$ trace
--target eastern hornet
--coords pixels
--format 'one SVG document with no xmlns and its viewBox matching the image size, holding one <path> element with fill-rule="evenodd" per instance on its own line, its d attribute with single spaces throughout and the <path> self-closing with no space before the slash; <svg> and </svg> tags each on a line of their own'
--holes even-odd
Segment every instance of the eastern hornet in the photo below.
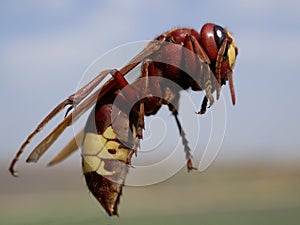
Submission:
<svg viewBox="0 0 300 225">
<path fill-rule="evenodd" d="M 238 49 L 231 34 L 225 29 L 218 25 L 207 23 L 202 28 L 200 32 L 189 28 L 179 28 L 168 31 L 158 36 L 152 41 L 136 56 L 126 65 L 119 70 L 113 69 L 103 71 L 87 84 L 56 106 L 27 138 L 12 161 L 9 170 L 16 177 L 14 167 L 24 149 L 38 132 L 45 127 L 50 120 L 67 106 L 70 106 L 63 121 L 46 137 L 39 144 L 31 153 L 26 162 L 36 162 L 64 131 L 69 126 L 74 122 L 86 111 L 95 104 L 94 109 L 90 114 L 84 130 L 74 137 L 49 164 L 54 164 L 61 161 L 79 148 L 76 142 L 76 138 L 82 139 L 82 168 L 88 188 L 94 196 L 100 203 L 109 215 L 118 215 L 118 205 L 132 156 L 136 154 L 140 141 L 143 137 L 144 121 L 145 116 L 154 115 L 159 111 L 162 105 L 166 105 L 174 116 L 184 147 L 187 167 L 188 171 L 195 169 L 192 163 L 190 149 L 184 131 L 178 118 L 178 112 L 179 90 L 175 86 L 179 86 L 184 90 L 190 88 L 195 91 L 206 91 L 198 114 L 204 114 L 208 105 L 213 105 L 214 101 L 213 93 L 216 92 L 216 98 L 219 98 L 221 88 L 228 80 L 233 106 L 236 101 L 232 76 Z M 125 80 L 125 75 L 141 64 L 141 78 L 130 84 Z M 92 92 L 103 79 L 110 74 L 112 76 L 98 91 Z M 162 82 L 162 77 L 177 85 L 172 85 Z M 129 110 L 125 109 L 127 105 L 133 106 Z M 118 96 L 119 101 L 115 102 Z"/>
</svg>

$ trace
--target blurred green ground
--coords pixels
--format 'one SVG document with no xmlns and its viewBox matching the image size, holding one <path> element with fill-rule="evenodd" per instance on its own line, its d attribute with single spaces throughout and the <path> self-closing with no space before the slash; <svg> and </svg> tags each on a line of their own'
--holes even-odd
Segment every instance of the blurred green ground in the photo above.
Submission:
<svg viewBox="0 0 300 225">
<path fill-rule="evenodd" d="M 88 224 L 123 225 L 147 224 L 165 225 L 170 224 L 175 225 L 179 224 L 248 225 L 256 224 L 261 225 L 287 225 L 300 224 L 300 165 L 276 164 L 262 165 L 251 164 L 240 166 L 221 165 L 215 166 L 216 164 L 203 173 L 196 172 L 188 173 L 184 170 L 170 179 L 162 183 L 145 187 L 125 187 L 120 206 L 120 217 L 111 218 L 106 215 L 100 206 L 88 192 L 79 168 L 66 170 L 63 164 L 54 168 L 44 169 L 22 169 L 19 179 L 12 178 L 7 173 L 1 174 L 0 205 L 0 225 L 33 225 Z M 60 171 L 64 169 L 64 174 Z"/>
</svg>

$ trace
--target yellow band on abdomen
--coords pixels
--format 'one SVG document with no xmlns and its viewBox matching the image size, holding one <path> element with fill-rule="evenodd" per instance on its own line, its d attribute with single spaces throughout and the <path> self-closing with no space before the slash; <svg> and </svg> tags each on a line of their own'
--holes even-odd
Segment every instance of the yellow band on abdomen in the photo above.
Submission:
<svg viewBox="0 0 300 225">
<path fill-rule="evenodd" d="M 126 163 L 131 149 L 127 148 L 117 139 L 115 134 L 111 126 L 105 130 L 102 135 L 94 133 L 86 133 L 84 139 L 82 146 L 83 168 L 84 173 L 92 172 L 96 172 L 101 175 L 113 175 L 116 171 L 108 171 L 105 167 L 105 160 L 118 160 L 122 162 Z"/>
</svg>

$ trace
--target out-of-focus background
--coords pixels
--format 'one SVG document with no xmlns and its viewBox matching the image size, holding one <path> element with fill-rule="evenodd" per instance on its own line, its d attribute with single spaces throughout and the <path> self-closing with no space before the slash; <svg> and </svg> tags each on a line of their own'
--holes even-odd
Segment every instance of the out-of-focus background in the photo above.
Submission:
<svg viewBox="0 0 300 225">
<path fill-rule="evenodd" d="M 0 95 L 1 99 L 0 190 L 0 224 L 165 224 L 298 224 L 300 219 L 298 213 L 300 209 L 300 141 L 298 129 L 300 112 L 298 86 L 300 79 L 298 75 L 300 54 L 300 2 L 295 0 L 279 1 L 261 0 L 243 1 L 232 0 L 224 1 L 92 1 L 87 2 L 73 1 L 13 1 L 0 1 Z M 117 46 L 131 42 L 151 39 L 167 30 L 176 27 L 191 27 L 199 30 L 205 22 L 214 22 L 226 27 L 234 34 L 239 50 L 234 77 L 237 99 L 237 106 L 231 106 L 228 88 L 222 88 L 226 100 L 227 120 L 226 133 L 218 156 L 210 168 L 202 173 L 197 172 L 187 173 L 184 169 L 167 181 L 146 187 L 126 187 L 122 196 L 119 218 L 109 218 L 87 190 L 81 171 L 79 151 L 62 164 L 51 168 L 45 168 L 46 164 L 73 134 L 71 128 L 37 165 L 26 165 L 24 161 L 29 149 L 17 167 L 21 176 L 17 179 L 10 176 L 7 169 L 12 158 L 22 142 L 43 117 L 60 101 L 74 92 L 85 70 L 97 58 Z M 64 116 L 61 115 L 30 145 L 29 150 Z M 194 108 L 191 115 L 180 115 L 188 118 L 194 115 Z M 200 104 L 202 97 L 196 100 L 195 105 Z M 189 127 L 184 127 L 188 134 Z M 173 136 L 178 139 L 177 132 Z M 180 108 L 186 107 L 181 103 Z"/>
</svg>

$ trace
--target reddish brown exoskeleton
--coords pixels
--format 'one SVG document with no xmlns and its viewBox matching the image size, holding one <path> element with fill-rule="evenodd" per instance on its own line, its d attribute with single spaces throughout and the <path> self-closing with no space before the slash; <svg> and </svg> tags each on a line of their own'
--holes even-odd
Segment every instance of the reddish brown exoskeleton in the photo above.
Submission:
<svg viewBox="0 0 300 225">
<path fill-rule="evenodd" d="M 233 105 L 236 102 L 232 77 L 235 61 L 238 51 L 231 34 L 225 29 L 217 25 L 209 23 L 204 25 L 199 34 L 195 29 L 183 28 L 174 29 L 164 33 L 153 40 L 135 57 L 125 66 L 119 70 L 104 70 L 89 83 L 62 102 L 52 111 L 48 115 L 28 137 L 11 163 L 9 170 L 15 175 L 14 166 L 27 145 L 32 139 L 53 117 L 64 109 L 67 105 L 71 105 L 68 111 L 73 110 L 31 153 L 26 162 L 37 162 L 44 152 L 49 148 L 65 129 L 78 119 L 85 111 L 96 103 L 94 109 L 90 115 L 84 130 L 71 140 L 61 152 L 50 163 L 51 165 L 60 162 L 77 149 L 76 139 L 81 140 L 83 172 L 89 189 L 109 215 L 117 215 L 119 202 L 131 158 L 139 147 L 139 141 L 143 139 L 144 117 L 156 114 L 162 105 L 167 105 L 174 116 L 181 136 L 185 151 L 188 171 L 194 169 L 191 158 L 190 148 L 179 120 L 177 111 L 180 89 L 186 89 L 190 88 L 195 91 L 205 90 L 205 94 L 199 114 L 205 113 L 208 101 L 211 106 L 214 102 L 213 91 L 219 99 L 221 86 L 229 80 L 229 84 Z M 142 63 L 141 78 L 130 84 L 126 80 L 124 75 Z M 98 91 L 92 92 L 97 86 L 108 74 L 113 75 L 111 79 L 104 84 Z M 165 83 L 162 79 L 167 79 L 172 82 Z M 132 106 L 129 111 L 125 108 L 129 105 Z M 117 96 L 120 100 L 116 101 Z"/>
</svg>

